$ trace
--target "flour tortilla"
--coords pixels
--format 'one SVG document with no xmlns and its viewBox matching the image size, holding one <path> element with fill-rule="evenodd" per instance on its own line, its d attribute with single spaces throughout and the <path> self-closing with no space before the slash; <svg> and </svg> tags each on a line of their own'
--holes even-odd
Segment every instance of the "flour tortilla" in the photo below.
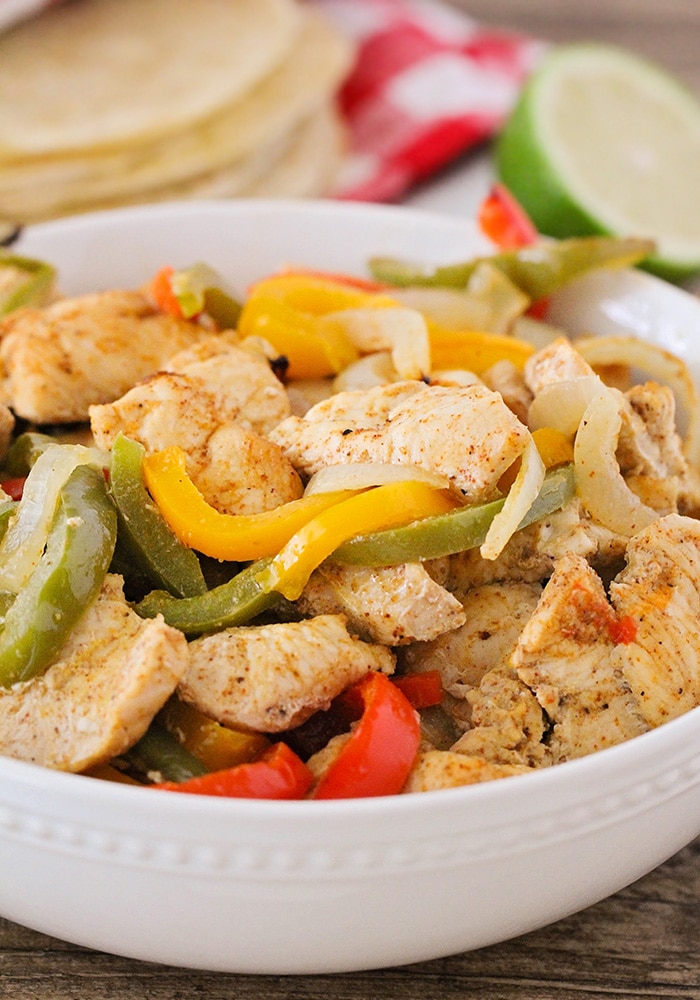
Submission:
<svg viewBox="0 0 700 1000">
<path fill-rule="evenodd" d="M 237 101 L 287 57 L 301 27 L 300 8 L 291 0 L 77 0 L 50 9 L 0 37 L 0 160 L 70 152 L 79 154 L 141 142 L 174 133 L 213 115 Z"/>
<path fill-rule="evenodd" d="M 335 106 L 329 103 L 297 125 L 289 134 L 279 138 L 252 157 L 230 166 L 210 172 L 174 185 L 165 185 L 152 190 L 117 200 L 104 199 L 62 205 L 56 208 L 56 216 L 118 207 L 123 205 L 194 199 L 213 199 L 237 197 L 319 197 L 328 194 L 339 171 L 347 146 L 346 127 Z"/>
<path fill-rule="evenodd" d="M 121 151 L 77 157 L 41 158 L 32 163 L 6 165 L 0 169 L 0 214 L 27 222 L 54 216 L 66 206 L 101 201 L 115 201 L 144 196 L 144 192 L 181 183 L 198 176 L 227 168 L 243 170 L 247 158 L 253 178 L 264 171 L 270 158 L 265 151 L 284 141 L 294 128 L 331 99 L 350 68 L 353 52 L 351 45 L 313 10 L 302 9 L 300 32 L 287 58 L 246 95 L 210 119 L 153 143 L 133 145 Z"/>
</svg>

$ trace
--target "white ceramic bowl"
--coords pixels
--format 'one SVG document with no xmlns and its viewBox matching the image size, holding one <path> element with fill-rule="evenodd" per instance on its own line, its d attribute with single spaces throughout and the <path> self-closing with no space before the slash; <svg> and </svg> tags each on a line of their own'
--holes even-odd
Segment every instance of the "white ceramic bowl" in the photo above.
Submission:
<svg viewBox="0 0 700 1000">
<path fill-rule="evenodd" d="M 352 971 L 429 959 L 498 942 L 556 920 L 608 896 L 664 861 L 700 833 L 700 708 L 626 744 L 539 773 L 456 790 L 361 801 L 275 803 L 168 795 L 53 772 L 7 759 L 0 760 L 0 914 L 69 941 L 127 956 L 208 970 L 278 974 Z M 335 204 L 258 203 L 192 204 L 128 210 L 42 225 L 25 233 L 17 249 L 56 261 L 66 292 L 141 282 L 165 262 L 182 267 L 201 259 L 224 271 L 241 288 L 250 278 L 288 263 L 359 271 L 370 254 L 397 254 L 436 263 L 469 255 L 482 244 L 470 223 L 398 209 Z M 663 307 L 658 293 L 652 308 Z"/>
</svg>

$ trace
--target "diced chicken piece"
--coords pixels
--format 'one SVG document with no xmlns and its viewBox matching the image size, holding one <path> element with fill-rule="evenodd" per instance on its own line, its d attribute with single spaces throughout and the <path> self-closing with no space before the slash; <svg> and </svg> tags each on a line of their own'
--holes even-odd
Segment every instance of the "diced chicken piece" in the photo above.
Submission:
<svg viewBox="0 0 700 1000">
<path fill-rule="evenodd" d="M 621 412 L 622 422 L 616 453 L 621 472 L 631 490 L 648 506 L 662 514 L 675 512 L 681 503 L 687 509 L 695 509 L 700 495 L 697 480 L 689 471 L 675 423 L 675 399 L 671 388 L 650 382 L 630 388 L 624 395 L 624 404 Z M 566 339 L 560 337 L 528 359 L 525 368 L 525 379 L 534 396 L 547 386 L 560 381 L 595 375 L 593 369 Z"/>
<path fill-rule="evenodd" d="M 107 291 L 58 301 L 44 308 L 23 308 L 0 320 L 0 363 L 3 381 L 2 398 L 18 416 L 42 424 L 77 422 L 87 420 L 89 405 L 115 400 L 137 382 L 160 368 L 168 357 L 209 334 L 196 324 L 174 318 L 157 311 L 144 295 L 135 291 Z"/>
<path fill-rule="evenodd" d="M 261 434 L 266 434 L 290 413 L 290 405 L 286 389 L 277 377 L 264 354 L 238 345 L 236 333 L 228 332 L 210 338 L 171 357 L 164 366 L 164 370 L 184 375 L 195 384 L 201 384 L 207 392 L 216 397 L 217 403 L 228 417 Z"/>
<path fill-rule="evenodd" d="M 351 736 L 350 732 L 344 732 L 331 738 L 325 747 L 310 756 L 306 762 L 314 777 L 314 784 L 308 796 L 313 798 L 313 792 L 321 778 L 337 759 Z"/>
<path fill-rule="evenodd" d="M 611 601 L 622 620 L 629 618 L 635 623 L 636 635 L 634 642 L 616 645 L 611 659 L 614 669 L 621 672 L 634 697 L 639 712 L 648 726 L 657 726 L 690 710 L 700 704 L 700 529 L 700 521 L 679 515 L 670 515 L 651 524 L 630 541 L 627 551 L 627 566 L 610 586 Z"/>
<path fill-rule="evenodd" d="M 450 573 L 444 585 L 459 597 L 464 597 L 472 588 L 499 581 L 537 582 L 551 575 L 555 561 L 567 552 L 574 552 L 597 566 L 605 566 L 621 558 L 628 540 L 596 524 L 582 510 L 578 500 L 573 500 L 563 508 L 518 532 L 512 537 L 499 557 L 494 561 L 481 560 L 478 550 L 470 550 L 450 557 Z"/>
<path fill-rule="evenodd" d="M 41 676 L 0 690 L 0 753 L 59 770 L 78 772 L 122 754 L 144 734 L 154 716 L 173 692 L 188 666 L 188 648 L 183 634 L 165 624 L 161 618 L 143 620 L 132 611 L 124 599 L 121 578 L 109 574 L 95 603 L 89 608 L 60 652 L 60 658 Z"/>
<path fill-rule="evenodd" d="M 119 431 L 143 444 L 149 453 L 177 444 L 187 453 L 187 471 L 207 500 L 223 513 L 251 513 L 271 509 L 300 496 L 302 489 L 298 475 L 280 447 L 263 435 L 290 411 L 286 391 L 271 370 L 265 358 L 227 342 L 213 344 L 209 341 L 169 361 L 169 367 L 177 366 L 178 370 L 161 371 L 140 383 L 115 402 L 90 408 L 91 427 L 97 445 L 109 451 Z"/>
<path fill-rule="evenodd" d="M 533 355 L 526 361 L 524 369 L 525 383 L 535 397 L 546 385 L 596 374 L 591 367 L 566 338 L 559 337 Z"/>
<path fill-rule="evenodd" d="M 584 559 L 570 553 L 557 562 L 552 576 L 544 590 L 537 610 L 525 627 L 512 657 L 512 663 L 520 680 L 533 691 L 552 724 L 548 747 L 553 763 L 588 754 L 636 736 L 650 728 L 640 712 L 639 705 L 613 653 L 615 649 L 617 618 L 609 603 L 600 579 Z"/>
<path fill-rule="evenodd" d="M 648 382 L 634 387 L 625 394 L 629 405 L 628 414 L 624 414 L 617 455 L 624 476 L 628 484 L 646 504 L 663 513 L 674 512 L 697 514 L 700 510 L 700 475 L 690 467 L 683 451 L 683 446 L 676 424 L 676 407 L 674 393 L 669 387 Z"/>
<path fill-rule="evenodd" d="M 434 750 L 420 754 L 403 790 L 404 793 L 423 792 L 458 787 L 529 773 L 532 769 L 524 766 L 493 763 L 478 757 L 472 757 L 449 751 Z"/>
<path fill-rule="evenodd" d="M 461 626 L 430 641 L 413 643 L 400 653 L 401 664 L 409 673 L 439 669 L 445 691 L 458 699 L 465 699 L 468 693 L 476 689 L 487 672 L 506 663 L 523 627 L 536 608 L 542 589 L 538 583 L 516 583 L 497 583 L 477 588 L 464 595 L 461 602 L 464 622 Z"/>
<path fill-rule="evenodd" d="M 503 359 L 495 364 L 481 375 L 485 385 L 494 391 L 499 392 L 507 405 L 523 423 L 527 423 L 528 412 L 533 396 L 525 382 L 523 372 L 507 359 Z"/>
<path fill-rule="evenodd" d="M 397 383 L 368 390 L 342 393 L 313 407 L 303 418 L 290 417 L 271 432 L 270 438 L 282 446 L 295 467 L 306 476 L 328 465 L 368 461 L 415 465 L 445 476 L 471 501 L 479 502 L 495 495 L 499 478 L 523 452 L 529 436 L 527 429 L 506 406 L 499 394 L 479 385 L 460 387 L 430 386 L 418 383 Z"/>
<path fill-rule="evenodd" d="M 495 666 L 483 676 L 478 689 L 468 693 L 467 698 L 471 705 L 471 728 L 453 745 L 452 750 L 470 756 L 474 755 L 493 763 L 518 766 L 542 766 L 547 763 L 547 753 L 542 741 L 548 724 L 542 709 L 533 693 L 518 677 L 508 664 Z"/>
<path fill-rule="evenodd" d="M 179 687 L 180 696 L 223 724 L 243 729 L 271 733 L 288 730 L 304 722 L 316 711 L 327 708 L 334 697 L 370 671 L 393 672 L 396 658 L 388 648 L 362 642 L 349 634 L 342 616 L 323 615 L 302 622 L 233 628 L 199 638 L 190 643 L 190 666 Z"/>
<path fill-rule="evenodd" d="M 0 460 L 4 459 L 10 443 L 15 425 L 15 419 L 10 409 L 6 406 L 0 403 Z"/>
<path fill-rule="evenodd" d="M 325 564 L 313 574 L 296 606 L 303 615 L 343 614 L 347 617 L 349 630 L 372 642 L 392 646 L 432 639 L 463 624 L 465 617 L 461 604 L 431 577 L 425 567 L 417 562 L 402 565 L 374 568 Z"/>
</svg>

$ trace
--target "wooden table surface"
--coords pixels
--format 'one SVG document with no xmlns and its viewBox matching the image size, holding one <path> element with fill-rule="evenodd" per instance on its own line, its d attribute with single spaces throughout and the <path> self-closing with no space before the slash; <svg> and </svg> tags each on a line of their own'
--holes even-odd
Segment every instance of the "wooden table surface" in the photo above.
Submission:
<svg viewBox="0 0 700 1000">
<path fill-rule="evenodd" d="M 604 902 L 548 928 L 487 949 L 412 966 L 353 975 L 275 978 L 189 972 L 116 958 L 70 945 L 0 920 L 0 999 L 5 1000 L 182 1000 L 186 998 L 268 1000 L 291 998 L 298 1000 L 399 1000 L 449 1000 L 468 997 L 483 1000 L 602 1000 L 606 998 L 700 998 L 700 839 L 643 879 Z M 622 44 L 667 66 L 700 95 L 700 0 L 458 0 L 460 6 L 484 22 L 518 29 L 555 42 L 596 39 Z"/>
</svg>

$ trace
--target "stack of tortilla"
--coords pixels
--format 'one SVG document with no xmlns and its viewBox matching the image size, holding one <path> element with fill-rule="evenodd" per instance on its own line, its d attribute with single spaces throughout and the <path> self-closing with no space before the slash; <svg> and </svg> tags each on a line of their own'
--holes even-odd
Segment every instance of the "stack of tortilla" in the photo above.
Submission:
<svg viewBox="0 0 700 1000">
<path fill-rule="evenodd" d="M 329 192 L 345 152 L 345 135 L 334 99 L 352 64 L 352 47 L 311 7 L 295 0 L 70 0 L 0 36 L 0 219 L 26 223 L 104 207 L 194 197 L 317 197 Z"/>
</svg>

